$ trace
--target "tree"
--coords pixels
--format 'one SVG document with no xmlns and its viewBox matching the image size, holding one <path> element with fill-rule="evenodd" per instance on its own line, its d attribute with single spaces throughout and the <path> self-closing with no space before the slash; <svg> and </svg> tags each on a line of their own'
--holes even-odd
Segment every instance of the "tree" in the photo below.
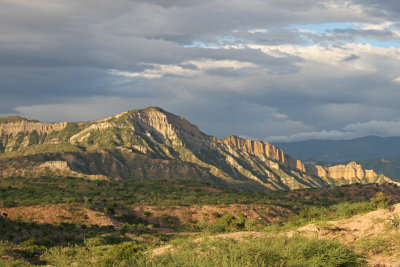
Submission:
<svg viewBox="0 0 400 267">
<path fill-rule="evenodd" d="M 371 203 L 376 207 L 384 207 L 382 208 L 388 207 L 388 206 L 392 199 L 391 196 L 384 194 L 386 193 L 381 192 L 377 192 L 375 196 L 375 197 L 370 199 Z"/>
</svg>

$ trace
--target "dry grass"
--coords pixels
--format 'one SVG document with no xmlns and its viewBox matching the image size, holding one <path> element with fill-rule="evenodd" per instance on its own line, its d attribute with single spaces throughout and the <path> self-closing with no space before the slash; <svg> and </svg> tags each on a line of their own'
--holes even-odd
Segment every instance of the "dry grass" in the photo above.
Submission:
<svg viewBox="0 0 400 267">
<path fill-rule="evenodd" d="M 400 266 L 400 256 L 398 252 L 400 248 L 400 236 L 399 229 L 391 224 L 394 217 L 400 215 L 400 204 L 396 204 L 390 209 L 381 209 L 362 215 L 355 216 L 351 218 L 342 220 L 325 222 L 318 224 L 310 224 L 293 231 L 286 233 L 290 236 L 294 234 L 301 234 L 310 237 L 327 238 L 336 240 L 343 244 L 354 246 L 359 251 L 367 254 L 367 263 L 373 266 Z"/>
</svg>

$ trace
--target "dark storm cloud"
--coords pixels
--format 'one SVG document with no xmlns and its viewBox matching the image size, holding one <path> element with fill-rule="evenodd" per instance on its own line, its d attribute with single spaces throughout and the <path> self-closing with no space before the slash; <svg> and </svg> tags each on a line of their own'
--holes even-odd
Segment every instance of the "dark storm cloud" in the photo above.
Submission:
<svg viewBox="0 0 400 267">
<path fill-rule="evenodd" d="M 0 114 L 15 113 L 52 121 L 94 119 L 127 109 L 156 105 L 185 116 L 200 126 L 202 130 L 221 137 L 232 133 L 257 138 L 293 135 L 295 140 L 303 131 L 312 133 L 299 136 L 331 135 L 343 136 L 342 131 L 356 131 L 353 125 L 371 132 L 379 125 L 393 133 L 400 116 L 397 106 L 400 90 L 399 51 L 351 44 L 358 40 L 399 41 L 398 18 L 399 4 L 395 1 L 271 0 L 267 1 L 187 0 L 119 0 L 111 1 L 101 0 L 61 1 L 0 0 Z M 314 32 L 296 25 L 331 23 L 355 23 L 356 27 L 338 28 Z M 320 134 L 325 130 L 329 135 Z M 374 120 L 379 123 L 367 123 Z"/>
<path fill-rule="evenodd" d="M 392 15 L 397 20 L 400 13 L 400 2 L 396 0 L 386 0 L 382 1 L 378 0 L 353 0 L 353 2 L 358 4 L 364 6 L 365 10 L 369 16 L 370 15 L 380 17 L 387 19 L 388 17 L 392 18 Z"/>
</svg>

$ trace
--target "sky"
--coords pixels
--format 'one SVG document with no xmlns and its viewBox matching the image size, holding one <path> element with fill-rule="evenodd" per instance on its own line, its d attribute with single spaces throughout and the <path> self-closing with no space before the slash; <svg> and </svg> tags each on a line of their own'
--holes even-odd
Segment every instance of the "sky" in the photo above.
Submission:
<svg viewBox="0 0 400 267">
<path fill-rule="evenodd" d="M 313 139 L 347 139 L 371 135 L 400 137 L 400 0 L 328 0 L 324 1 L 304 0 L 95 0 L 0 0 L 0 116 L 17 114 L 27 118 L 53 122 L 96 120 L 128 110 L 156 106 L 184 117 L 198 126 L 203 132 L 222 138 L 233 134 L 247 138 L 276 142 L 297 141 Z"/>
</svg>

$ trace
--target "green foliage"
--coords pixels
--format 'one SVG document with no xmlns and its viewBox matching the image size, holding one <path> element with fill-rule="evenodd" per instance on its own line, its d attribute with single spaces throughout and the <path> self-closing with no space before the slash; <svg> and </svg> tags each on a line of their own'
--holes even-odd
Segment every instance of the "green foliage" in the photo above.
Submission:
<svg viewBox="0 0 400 267">
<path fill-rule="evenodd" d="M 134 266 L 139 262 L 137 261 L 142 259 L 144 255 L 143 254 L 144 246 L 138 244 L 134 242 L 128 242 L 113 246 L 109 251 L 108 255 L 104 261 L 104 265 L 109 266 Z"/>
<path fill-rule="evenodd" d="M 236 242 L 231 239 L 204 240 L 197 247 L 193 247 L 193 243 L 185 244 L 181 247 L 174 250 L 153 258 L 147 262 L 146 266 L 327 266 L 331 267 L 336 266 L 362 266 L 361 257 L 349 248 L 332 241 L 326 240 L 310 239 L 300 236 L 296 236 L 289 238 L 276 236 L 276 237 L 259 238 Z"/>
<path fill-rule="evenodd" d="M 384 194 L 386 193 L 381 192 L 377 192 L 374 198 L 371 198 L 371 203 L 376 207 L 383 208 L 387 208 L 392 199 L 391 196 Z"/>
<path fill-rule="evenodd" d="M 331 206 L 330 209 L 336 213 L 339 217 L 350 217 L 354 215 L 359 214 L 366 213 L 374 210 L 377 208 L 370 202 L 357 202 L 355 203 L 343 202 L 336 205 Z"/>
<path fill-rule="evenodd" d="M 264 227 L 264 231 L 269 232 L 279 232 L 279 231 L 292 229 L 300 227 L 310 223 L 322 222 L 331 220 L 335 220 L 347 218 L 359 214 L 367 213 L 376 209 L 376 207 L 369 202 L 358 202 L 354 203 L 346 202 L 341 202 L 341 203 L 327 207 L 305 206 L 300 209 L 299 216 L 293 215 L 288 219 L 282 222 L 276 222 Z"/>
<path fill-rule="evenodd" d="M 374 255 L 380 254 L 387 250 L 387 244 L 385 238 L 384 238 L 381 236 L 376 236 L 378 237 L 369 238 L 365 238 L 361 239 L 359 247 L 361 250 L 371 254 Z"/>
<path fill-rule="evenodd" d="M 67 223 L 62 223 L 58 225 L 33 223 L 28 223 L 17 220 L 13 220 L 4 217 L 0 217 L 0 240 L 12 242 L 16 244 L 36 244 L 36 245 L 49 247 L 58 245 L 79 244 L 83 244 L 85 239 L 112 232 L 114 231 L 113 227 L 102 227 L 94 226 L 78 225 Z"/>
<path fill-rule="evenodd" d="M 213 218 L 219 218 L 220 216 L 221 215 L 217 212 L 213 212 L 212 215 Z"/>
<path fill-rule="evenodd" d="M 24 118 L 16 115 L 14 116 L 0 117 L 0 123 L 7 123 L 19 121 L 26 121 L 28 120 Z M 33 121 L 35 121 L 34 119 Z"/>
<path fill-rule="evenodd" d="M 276 192 L 262 193 L 227 191 L 217 187 L 213 187 L 210 183 L 190 180 L 157 180 L 139 181 L 135 180 L 113 181 L 95 181 L 78 178 L 64 178 L 43 177 L 39 178 L 0 178 L 0 205 L 4 207 L 43 204 L 71 202 L 83 203 L 85 207 L 112 215 L 116 208 L 137 204 L 158 205 L 165 206 L 203 204 L 231 204 L 235 203 L 250 204 L 275 205 L 289 208 L 296 212 L 307 207 L 316 207 L 306 212 L 319 212 L 318 208 L 324 209 L 328 206 L 338 204 L 333 212 L 347 216 L 360 212 L 366 212 L 372 209 L 370 202 L 364 202 L 371 198 L 376 190 L 388 192 L 395 197 L 400 196 L 400 188 L 388 185 L 363 185 L 359 187 L 351 186 L 339 188 L 311 189 L 288 192 Z M 355 192 L 348 200 L 348 204 L 340 204 L 344 199 L 332 197 L 335 192 L 348 190 Z M 325 198 L 321 197 L 322 192 L 328 192 L 329 197 Z M 213 191 L 205 190 L 211 187 L 219 190 Z M 356 202 L 363 202 L 355 205 L 349 203 Z M 366 192 L 360 195 L 356 192 Z M 133 223 L 144 223 L 142 222 L 129 222 Z"/>
<path fill-rule="evenodd" d="M 32 131 L 29 135 L 29 141 L 28 145 L 38 144 L 39 142 L 39 133 L 38 135 L 37 131 L 33 130 L 35 131 Z"/>
<path fill-rule="evenodd" d="M 331 267 L 338 266 L 363 266 L 362 257 L 349 248 L 332 241 L 326 240 L 310 239 L 299 236 L 289 238 L 281 236 L 263 237 L 238 241 L 227 238 L 205 239 L 195 242 L 178 241 L 174 242 L 175 246 L 173 250 L 165 252 L 159 255 L 153 256 L 146 246 L 132 242 L 126 242 L 114 245 L 107 245 L 97 242 L 93 242 L 81 246 L 53 247 L 42 251 L 43 255 L 39 258 L 43 264 L 55 266 L 179 266 L 327 266 Z"/>
<path fill-rule="evenodd" d="M 230 232 L 238 231 L 247 229 L 246 228 L 246 218 L 244 214 L 240 213 L 239 212 L 236 216 L 236 217 L 231 214 L 226 214 L 216 220 L 214 224 L 205 226 L 205 227 L 204 231 L 213 233 Z"/>
<path fill-rule="evenodd" d="M 394 214 L 392 218 L 390 219 L 390 223 L 391 227 L 397 230 L 398 228 L 399 230 L 400 222 L 400 216 L 398 214 Z"/>
</svg>

